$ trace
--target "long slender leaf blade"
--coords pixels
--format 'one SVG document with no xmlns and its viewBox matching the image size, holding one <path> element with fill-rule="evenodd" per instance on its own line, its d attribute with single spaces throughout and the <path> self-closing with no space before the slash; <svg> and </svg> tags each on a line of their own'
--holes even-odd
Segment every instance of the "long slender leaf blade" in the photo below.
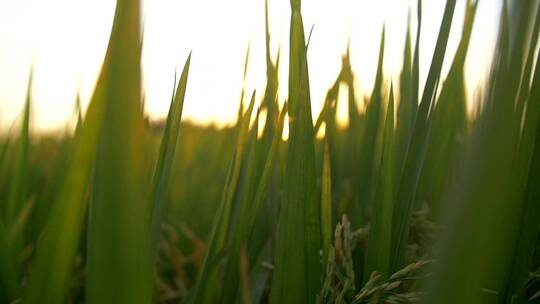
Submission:
<svg viewBox="0 0 540 304">
<path fill-rule="evenodd" d="M 413 130 L 418 101 L 417 96 L 414 100 L 413 93 L 413 70 L 411 50 L 410 21 L 408 19 L 406 38 L 404 50 L 404 58 L 400 77 L 399 94 L 399 103 L 397 108 L 396 123 L 396 132 L 394 148 L 395 150 L 394 155 L 396 159 L 395 164 L 396 173 L 393 175 L 396 179 L 395 184 L 398 184 L 407 152 Z M 417 52 L 417 48 L 415 51 L 415 57 Z M 418 63 L 416 60 L 415 62 L 416 66 Z M 416 39 L 420 39 L 418 35 Z"/>
<path fill-rule="evenodd" d="M 300 13 L 301 5 L 299 0 L 291 0 L 291 7 L 292 11 L 290 40 L 289 81 L 289 139 L 286 172 L 286 198 L 282 205 L 278 229 L 275 268 L 270 295 L 270 303 L 314 303 L 319 290 L 320 282 L 320 205 L 317 201 L 314 141 L 314 136 L 311 110 L 307 60 L 302 18 Z"/>
<path fill-rule="evenodd" d="M 242 262 L 242 250 L 245 249 L 244 242 L 248 229 L 247 225 L 251 214 L 251 206 L 249 205 L 252 201 L 257 183 L 256 174 L 258 159 L 259 156 L 257 152 L 258 143 L 257 139 L 258 133 L 258 123 L 260 110 L 258 112 L 252 130 L 250 130 L 249 138 L 246 144 L 249 150 L 248 152 L 244 181 L 243 196 L 238 207 L 238 217 L 235 231 L 231 235 L 227 252 L 227 263 L 224 272 L 222 290 L 219 300 L 222 303 L 230 303 L 235 301 L 239 287 L 239 282 L 242 282 L 240 273 Z"/>
<path fill-rule="evenodd" d="M 151 199 L 153 203 L 153 213 L 151 227 L 151 244 L 154 255 L 157 250 L 157 246 L 162 217 L 166 196 L 169 192 L 169 188 L 171 183 L 171 169 L 173 165 L 179 138 L 182 114 L 190 64 L 191 60 L 191 52 L 186 61 L 170 107 L 160 149 L 159 156 L 156 166 L 153 179 L 153 187 L 151 195 Z"/>
<path fill-rule="evenodd" d="M 394 140 L 394 100 L 393 89 L 391 86 L 390 97 L 386 117 L 384 131 L 382 156 L 380 169 L 381 173 L 378 178 L 377 199 L 375 203 L 368 239 L 368 249 L 365 268 L 364 278 L 369 278 L 372 272 L 375 271 L 384 277 L 389 276 L 390 262 L 391 230 L 394 196 L 394 166 L 393 149 L 392 145 Z"/>
<path fill-rule="evenodd" d="M 515 294 L 523 282 L 526 280 L 532 265 L 538 231 L 538 227 L 540 210 L 538 208 L 538 190 L 540 186 L 538 184 L 538 173 L 540 130 L 538 129 L 540 125 L 540 104 L 538 101 L 540 97 L 540 63 L 537 59 L 533 80 L 530 92 L 525 94 L 530 97 L 527 102 L 527 106 L 519 148 L 519 157 L 517 166 L 518 174 L 522 174 L 526 179 L 524 188 L 519 187 L 518 191 L 522 190 L 522 195 L 518 194 L 517 199 L 523 201 L 523 206 L 521 212 L 519 230 L 512 259 L 512 265 L 507 280 L 508 284 L 505 296 L 507 300 Z M 540 16 L 537 16 L 534 33 L 537 33 Z M 521 97 L 523 88 L 522 85 L 519 96 Z M 530 72 L 530 69 L 526 69 L 524 73 Z"/>
<path fill-rule="evenodd" d="M 111 50 L 108 49 L 101 72 L 86 115 L 85 120 L 80 119 L 74 141 L 73 153 L 64 180 L 64 184 L 53 206 L 42 236 L 37 245 L 36 254 L 31 265 L 32 270 L 23 303 L 61 303 L 65 296 L 82 228 L 84 216 L 86 212 L 87 196 L 95 160 L 97 143 L 101 128 L 103 113 L 105 106 L 111 56 Z"/>
<path fill-rule="evenodd" d="M 497 301 L 504 302 L 504 292 L 506 281 L 506 276 L 511 265 L 511 253 L 516 240 L 522 203 L 516 199 L 516 191 L 519 187 L 520 175 L 516 165 L 519 158 L 519 138 L 516 134 L 520 121 L 515 112 L 515 101 L 518 95 L 518 83 L 520 75 L 514 71 L 521 68 L 519 63 L 512 64 L 515 50 L 523 49 L 517 44 L 523 44 L 522 35 L 512 35 L 511 26 L 518 28 L 524 27 L 515 23 L 528 23 L 529 8 L 532 2 L 512 2 L 512 12 L 521 12 L 516 19 L 510 20 L 507 16 L 507 5 L 505 1 L 502 14 L 499 42 L 494 60 L 492 73 L 481 117 L 477 119 L 463 163 L 458 177 L 462 183 L 453 186 L 445 198 L 452 204 L 443 223 L 447 229 L 443 230 L 437 249 L 437 262 L 433 266 L 433 278 L 429 280 L 425 303 L 474 303 L 486 301 Z M 475 269 L 464 277 L 460 269 Z"/>
<path fill-rule="evenodd" d="M 150 206 L 147 200 L 149 187 L 145 172 L 144 137 L 144 123 L 141 102 L 141 59 L 140 2 L 136 0 L 119 0 L 117 4 L 114 24 L 109 44 L 110 56 L 107 85 L 104 97 L 106 99 L 96 161 L 94 184 L 89 212 L 87 256 L 86 303 L 150 303 L 153 291 L 153 282 L 150 243 L 150 223 L 149 218 Z"/>
<path fill-rule="evenodd" d="M 468 121 L 464 66 L 474 22 L 477 4 L 469 1 L 465 8 L 465 18 L 463 28 L 462 37 L 446 80 L 445 80 L 439 97 L 431 114 L 432 118 L 431 129 L 428 139 L 428 146 L 416 195 L 416 205 L 418 209 L 424 204 L 428 205 L 431 219 L 437 220 L 440 214 L 441 200 L 454 174 L 457 154 L 463 146 L 463 140 L 466 136 Z"/>
<path fill-rule="evenodd" d="M 445 54 L 453 16 L 456 4 L 456 0 L 448 0 L 445 9 L 432 61 L 416 119 L 413 133 L 408 151 L 396 200 L 392 229 L 392 246 L 391 271 L 394 272 L 405 266 L 405 257 L 408 241 L 410 220 L 414 206 L 417 185 L 423 164 L 427 146 L 427 139 L 429 135 L 430 125 L 429 111 L 435 97 L 437 84 L 438 84 Z"/>
<path fill-rule="evenodd" d="M 379 149 L 382 116 L 383 77 L 384 52 L 385 48 L 385 29 L 383 26 L 380 43 L 378 64 L 377 69 L 376 78 L 371 98 L 366 110 L 365 116 L 365 124 L 360 146 L 357 181 L 358 203 L 359 205 L 351 216 L 351 223 L 355 226 L 365 225 L 368 218 L 367 214 L 372 202 L 374 191 L 373 176 L 376 169 L 375 163 L 377 163 Z"/>
<path fill-rule="evenodd" d="M 326 273 L 326 266 L 328 262 L 329 251 L 331 250 L 332 232 L 332 198 L 331 167 L 328 143 L 326 140 L 324 145 L 323 160 L 322 181 L 321 192 L 321 239 L 323 254 L 323 273 Z"/>
<path fill-rule="evenodd" d="M 5 219 L 6 224 L 8 227 L 12 224 L 24 202 L 27 185 L 25 185 L 28 173 L 28 159 L 30 140 L 29 135 L 30 117 L 32 78 L 32 72 L 31 72 L 28 85 L 26 101 L 24 106 L 22 122 L 21 123 L 19 135 L 16 144 L 16 158 L 14 164 L 14 170 L 13 177 L 10 182 L 9 191 L 6 208 Z"/>
<path fill-rule="evenodd" d="M 26 202 L 27 196 L 29 172 L 29 160 L 30 138 L 29 130 L 30 126 L 30 117 L 32 93 L 32 70 L 30 73 L 25 104 L 23 111 L 23 116 L 20 128 L 19 135 L 15 144 L 15 152 L 16 152 L 13 169 L 13 176 L 10 180 L 7 199 L 4 203 L 4 226 L 3 228 L 5 235 L 2 239 L 0 244 L 5 252 L 3 258 L 3 269 L 0 269 L 6 271 L 1 274 L 3 283 L 6 288 L 7 301 L 13 301 L 20 296 L 20 291 L 21 265 L 17 258 L 22 248 L 21 238 L 13 239 L 9 237 L 18 217 Z M 8 265 L 8 263 L 13 263 L 13 265 Z"/>
<path fill-rule="evenodd" d="M 260 151 L 256 149 L 262 142 L 256 141 L 257 133 L 257 128 L 252 129 L 252 150 L 248 161 L 247 176 L 246 180 L 250 183 L 250 188 L 244 195 L 238 221 L 238 226 L 233 238 L 230 249 L 228 253 L 228 260 L 224 275 L 224 283 L 222 296 L 219 300 L 224 303 L 230 303 L 236 294 L 238 286 L 238 271 L 240 263 L 240 251 L 242 247 L 246 245 L 255 227 L 255 222 L 257 214 L 262 211 L 261 208 L 266 195 L 272 173 L 274 168 L 275 160 L 281 138 L 287 106 L 287 103 L 285 103 L 278 119 L 274 136 L 271 143 L 263 169 L 258 180 L 254 176 L 257 163 L 258 163 L 257 157 L 261 157 Z M 259 251 L 253 251 L 257 248 L 250 248 L 249 257 L 259 256 Z M 255 125 L 257 127 L 257 119 Z"/>
<path fill-rule="evenodd" d="M 219 254 L 224 248 L 232 214 L 232 205 L 235 193 L 238 185 L 245 145 L 249 131 L 249 125 L 254 106 L 255 98 L 255 92 L 253 92 L 249 106 L 246 113 L 240 121 L 238 125 L 238 131 L 235 150 L 223 195 L 223 199 L 213 225 L 208 244 L 208 249 L 205 256 L 203 265 L 199 275 L 191 298 L 186 299 L 186 302 L 201 303 L 211 303 L 215 300 L 218 276 L 215 261 Z"/>
</svg>

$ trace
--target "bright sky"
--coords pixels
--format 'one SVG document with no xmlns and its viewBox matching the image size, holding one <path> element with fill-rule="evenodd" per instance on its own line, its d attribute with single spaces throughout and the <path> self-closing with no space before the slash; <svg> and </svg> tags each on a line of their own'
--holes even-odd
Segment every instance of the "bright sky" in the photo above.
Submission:
<svg viewBox="0 0 540 304">
<path fill-rule="evenodd" d="M 147 0 L 143 2 L 144 28 L 143 68 L 147 113 L 153 118 L 165 117 L 168 109 L 175 71 L 180 71 L 189 51 L 193 50 L 192 60 L 183 117 L 203 123 L 227 124 L 234 121 L 242 85 L 243 63 L 248 43 L 252 44 L 246 89 L 250 91 L 257 88 L 259 100 L 265 88 L 264 0 Z M 86 106 L 91 95 L 106 49 L 116 1 L 104 0 L 0 0 L 0 127 L 10 127 L 20 116 L 25 96 L 30 67 L 34 68 L 33 107 L 34 130 L 59 130 L 73 123 L 76 94 L 80 92 L 82 104 Z M 308 53 L 313 111 L 320 111 L 326 91 L 335 79 L 340 67 L 342 54 L 350 37 L 352 50 L 352 65 L 358 76 L 357 88 L 365 92 L 371 91 L 377 61 L 379 40 L 383 21 L 387 31 L 385 71 L 397 80 L 401 66 L 408 10 L 412 7 L 412 25 L 416 26 L 416 0 L 303 0 L 302 7 L 306 33 L 315 25 Z M 480 1 L 467 63 L 467 77 L 470 95 L 485 76 L 495 38 L 501 4 L 499 0 Z M 270 11 L 271 49 L 274 57 L 281 46 L 282 52 L 280 97 L 285 98 L 290 11 L 289 0 L 269 0 Z M 421 80 L 425 80 L 446 0 L 429 0 L 424 2 L 421 48 Z M 449 47 L 449 54 L 453 55 L 457 46 L 464 14 L 465 0 L 458 0 Z"/>
</svg>

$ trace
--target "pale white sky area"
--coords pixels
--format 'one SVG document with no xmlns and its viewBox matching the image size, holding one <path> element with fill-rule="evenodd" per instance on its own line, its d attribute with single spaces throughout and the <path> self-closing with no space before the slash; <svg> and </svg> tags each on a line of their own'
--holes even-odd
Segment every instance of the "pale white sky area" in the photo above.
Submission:
<svg viewBox="0 0 540 304">
<path fill-rule="evenodd" d="M 248 91 L 257 89 L 261 98 L 265 87 L 264 0 L 147 0 L 143 2 L 144 30 L 143 67 L 146 98 L 146 110 L 152 118 L 165 117 L 169 106 L 175 70 L 180 71 L 190 50 L 193 54 L 184 109 L 184 118 L 204 123 L 226 124 L 234 121 L 242 85 L 243 63 L 248 43 L 252 45 L 246 87 Z M 10 127 L 20 116 L 25 96 L 30 67 L 34 68 L 33 107 L 34 130 L 59 130 L 73 123 L 75 98 L 79 90 L 83 106 L 88 104 L 106 49 L 116 1 L 106 0 L 0 0 L 0 127 Z M 398 78 L 401 65 L 408 10 L 412 7 L 412 26 L 416 26 L 416 0 L 303 0 L 302 9 L 307 36 L 312 25 L 315 25 L 308 53 L 313 111 L 318 113 L 327 90 L 337 75 L 349 36 L 351 41 L 353 67 L 357 74 L 357 88 L 365 93 L 371 90 L 377 61 L 379 41 L 383 21 L 387 29 L 385 64 L 386 77 Z M 500 0 L 480 1 L 467 63 L 467 77 L 471 95 L 485 76 L 494 43 L 501 6 Z M 285 99 L 290 13 L 289 0 L 269 0 L 271 39 L 271 49 L 274 58 L 280 46 L 282 53 L 280 97 Z M 421 79 L 425 80 L 446 0 L 425 0 L 424 4 L 421 49 Z M 460 36 L 465 0 L 458 1 L 447 55 L 453 56 Z M 447 56 L 446 67 L 452 58 Z"/>
</svg>

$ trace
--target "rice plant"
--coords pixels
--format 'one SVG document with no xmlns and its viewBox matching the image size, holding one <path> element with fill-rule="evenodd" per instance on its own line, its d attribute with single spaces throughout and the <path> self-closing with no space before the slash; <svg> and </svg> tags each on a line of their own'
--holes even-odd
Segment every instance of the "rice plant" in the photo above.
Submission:
<svg viewBox="0 0 540 304">
<path fill-rule="evenodd" d="M 409 15 L 399 79 L 384 73 L 386 30 L 382 28 L 374 87 L 365 98 L 353 85 L 359 76 L 350 63 L 354 50 L 349 47 L 343 52 L 342 65 L 317 117 L 312 111 L 309 67 L 318 63 L 308 61 L 309 39 L 304 32 L 301 0 L 291 0 L 287 99 L 278 100 L 280 58 L 271 58 L 268 0 L 265 9 L 266 90 L 250 94 L 242 86 L 236 125 L 221 128 L 203 127 L 182 120 L 183 107 L 190 87 L 189 75 L 196 53 L 190 53 L 178 80 L 173 85 L 168 115 L 163 122 L 151 122 L 145 117 L 141 78 L 141 8 L 139 0 L 118 0 L 106 55 L 88 109 L 78 107 L 76 128 L 55 136 L 32 132 L 32 75 L 19 127 L 0 134 L 0 303 L 434 303 L 540 303 L 540 54 L 537 46 L 540 29 L 540 1 L 503 1 L 494 58 L 474 111 L 467 110 L 466 64 L 479 1 L 467 0 L 463 8 L 454 0 L 447 0 L 432 54 L 421 54 L 423 1 L 418 0 L 416 16 Z M 447 48 L 457 9 L 465 9 L 461 37 L 454 55 Z M 337 108 L 346 92 L 349 124 L 338 125 Z M 431 59 L 425 85 L 420 84 L 421 55 Z M 288 122 L 289 139 L 281 137 Z M 442 70 L 446 61 L 451 66 L 447 73 Z M 244 71 L 245 79 L 249 55 L 248 49 Z M 324 126 L 324 137 L 316 136 Z"/>
</svg>

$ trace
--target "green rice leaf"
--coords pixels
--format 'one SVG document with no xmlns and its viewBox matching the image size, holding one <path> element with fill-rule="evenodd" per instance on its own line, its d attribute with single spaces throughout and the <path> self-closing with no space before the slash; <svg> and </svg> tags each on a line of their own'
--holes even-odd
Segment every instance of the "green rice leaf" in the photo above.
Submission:
<svg viewBox="0 0 540 304">
<path fill-rule="evenodd" d="M 79 242 L 88 199 L 88 192 L 96 155 L 96 149 L 101 128 L 103 113 L 105 107 L 111 56 L 111 51 L 108 49 L 102 69 L 86 115 L 85 120 L 80 119 L 80 126 L 77 130 L 73 145 L 73 149 L 64 179 L 64 185 L 56 198 L 45 226 L 43 234 L 37 245 L 36 252 L 31 265 L 32 270 L 24 297 L 23 303 L 62 303 L 66 296 L 74 260 Z"/>
<path fill-rule="evenodd" d="M 147 159 L 144 150 L 144 122 L 141 103 L 141 53 L 140 2 L 136 0 L 119 0 L 117 4 L 115 18 L 108 49 L 109 55 L 106 86 L 103 96 L 105 104 L 98 146 L 91 203 L 89 209 L 86 278 L 86 303 L 148 303 L 152 300 L 153 288 L 152 262 L 150 246 L 150 225 L 149 216 L 151 208 L 148 201 L 149 189 L 149 179 L 145 172 Z"/>
<path fill-rule="evenodd" d="M 432 117 L 431 130 L 429 135 L 427 151 L 416 195 L 416 205 L 419 210 L 425 203 L 429 208 L 430 218 L 438 220 L 440 213 L 442 196 L 447 189 L 449 181 L 453 178 L 457 154 L 464 144 L 463 140 L 466 136 L 468 120 L 464 66 L 473 26 L 477 5 L 469 1 L 466 7 L 465 18 L 461 40 L 448 75 L 442 87 L 439 99 L 435 105 L 431 115 Z"/>
<path fill-rule="evenodd" d="M 253 198 L 257 182 L 256 176 L 257 162 L 258 155 L 257 154 L 257 145 L 259 110 L 255 119 L 254 125 L 249 135 L 249 139 L 246 144 L 249 149 L 245 172 L 243 192 L 243 196 L 238 207 L 237 229 L 232 233 L 227 252 L 227 262 L 223 277 L 223 282 L 221 295 L 219 301 L 222 303 L 233 303 L 236 297 L 239 285 L 242 281 L 241 276 L 242 255 L 241 251 L 245 249 L 244 243 L 247 236 L 248 228 L 248 222 L 252 211 L 249 205 Z M 243 289 L 241 289 L 243 297 L 244 295 Z"/>
<path fill-rule="evenodd" d="M 332 221 L 332 213 L 331 168 L 329 150 L 327 140 L 324 144 L 322 177 L 321 196 L 321 235 L 323 255 L 323 273 L 326 273 L 325 269 L 328 262 L 328 258 L 332 243 L 332 234 L 333 230 Z"/>
<path fill-rule="evenodd" d="M 416 81 L 416 88 L 418 81 L 418 73 L 415 80 L 413 80 L 413 70 L 411 50 L 410 21 L 410 15 L 409 15 L 403 58 L 404 58 L 400 77 L 399 94 L 399 103 L 397 108 L 396 123 L 396 131 L 394 148 L 395 164 L 396 173 L 393 175 L 396 180 L 395 184 L 398 185 L 401 172 L 402 172 L 405 159 L 413 130 L 418 103 L 417 92 L 416 95 L 416 100 L 413 96 L 414 81 Z M 416 74 L 418 71 L 418 58 L 415 58 L 416 70 Z M 416 45 L 415 56 L 417 56 L 418 49 Z M 419 31 L 417 34 L 417 42 L 419 39 Z M 420 18 L 418 23 L 421 23 Z"/>
<path fill-rule="evenodd" d="M 540 97 L 540 64 L 537 57 L 532 83 L 529 91 L 529 83 L 532 63 L 531 54 L 537 54 L 536 44 L 540 23 L 540 4 L 538 4 L 536 19 L 533 30 L 531 45 L 518 97 L 517 118 L 522 116 L 520 102 L 526 103 L 526 108 L 520 140 L 517 168 L 522 186 L 517 189 L 518 193 L 516 200 L 524 200 L 520 216 L 520 221 L 516 243 L 513 250 L 512 265 L 507 278 L 508 285 L 505 295 L 507 301 L 515 294 L 527 278 L 532 265 L 537 237 L 540 210 L 538 210 L 538 178 L 539 145 L 540 105 L 538 101 Z"/>
<path fill-rule="evenodd" d="M 0 266 L 2 287 L 6 288 L 4 292 L 0 293 L 0 297 L 4 297 L 8 301 L 13 301 L 20 296 L 21 263 L 17 258 L 22 248 L 22 239 L 9 237 L 12 233 L 20 214 L 24 208 L 27 198 L 29 171 L 29 160 L 30 138 L 29 132 L 30 124 L 30 117 L 32 93 L 32 70 L 30 73 L 26 99 L 23 111 L 23 115 L 18 138 L 15 144 L 15 157 L 13 169 L 13 176 L 10 178 L 7 199 L 4 203 L 5 212 L 2 230 L 0 238 L 0 244 L 4 252 Z"/>
<path fill-rule="evenodd" d="M 171 169 L 173 166 L 180 133 L 181 120 L 191 58 L 191 52 L 186 61 L 177 87 L 174 93 L 167 118 L 166 124 L 162 139 L 159 155 L 154 174 L 152 191 L 150 196 L 153 206 L 153 213 L 151 227 L 151 244 L 154 255 L 157 251 L 157 247 L 162 219 L 162 215 L 167 194 L 169 193 L 171 181 Z"/>
<path fill-rule="evenodd" d="M 432 269 L 433 277 L 429 280 L 425 303 L 472 303 L 497 301 L 506 302 L 504 293 L 508 282 L 507 275 L 510 268 L 513 249 L 516 241 L 522 208 L 522 202 L 516 199 L 521 177 L 518 165 L 520 156 L 519 141 L 516 131 L 521 123 L 514 110 L 519 88 L 518 84 L 521 71 L 521 64 L 514 60 L 517 51 L 524 48 L 518 44 L 524 44 L 522 33 L 514 33 L 511 28 L 528 28 L 530 8 L 533 2 L 512 2 L 513 7 L 509 10 L 505 1 L 502 14 L 499 42 L 494 59 L 493 69 L 484 104 L 485 108 L 477 120 L 457 178 L 460 182 L 451 187 L 445 199 L 452 203 L 446 211 L 443 226 L 448 228 L 443 230 L 436 250 L 437 260 Z M 463 276 L 461 269 L 475 269 Z M 508 18 L 508 11 L 515 14 L 512 19 Z"/>
<path fill-rule="evenodd" d="M 270 303 L 315 303 L 316 296 L 319 292 L 321 276 L 320 253 L 320 205 L 317 200 L 314 136 L 310 98 L 308 70 L 305 40 L 299 0 L 291 0 L 291 6 L 292 12 L 290 34 L 289 87 L 289 141 L 287 154 L 285 199 L 281 208 L 276 247 L 275 266 L 270 294 Z"/>
<path fill-rule="evenodd" d="M 393 147 L 392 147 L 394 135 L 394 101 L 393 88 L 391 87 L 389 100 L 384 129 L 382 155 L 380 170 L 378 177 L 376 200 L 373 209 L 373 214 L 368 237 L 368 249 L 366 258 L 364 278 L 369 278 L 371 273 L 375 271 L 384 278 L 389 276 L 390 263 L 391 228 L 395 191 L 393 186 L 394 180 L 394 167 Z"/>
<path fill-rule="evenodd" d="M 370 101 L 366 109 L 365 118 L 365 123 L 361 140 L 359 155 L 359 161 L 357 170 L 358 178 L 355 182 L 358 190 L 358 205 L 351 217 L 351 223 L 357 227 L 366 223 L 368 218 L 367 213 L 372 203 L 374 191 L 373 176 L 376 169 L 375 165 L 380 157 L 379 150 L 380 136 L 383 106 L 382 97 L 383 99 L 383 71 L 385 44 L 385 29 L 383 26 L 380 43 L 378 64 L 375 82 Z"/>
<path fill-rule="evenodd" d="M 216 267 L 216 259 L 218 259 L 221 252 L 225 247 L 226 237 L 228 233 L 232 214 L 232 207 L 234 196 L 238 185 L 245 145 L 248 135 L 250 121 L 255 101 L 255 92 L 253 92 L 249 106 L 239 125 L 235 152 L 227 178 L 226 184 L 223 194 L 223 200 L 214 222 L 208 244 L 208 249 L 205 256 L 203 265 L 196 283 L 192 296 L 185 302 L 202 303 L 213 303 L 215 300 L 218 281 L 218 270 Z"/>
<path fill-rule="evenodd" d="M 392 241 L 391 272 L 394 272 L 402 268 L 406 264 L 405 257 L 408 241 L 410 220 L 415 203 L 416 191 L 427 148 L 427 140 L 430 130 L 430 124 L 429 111 L 434 101 L 436 93 L 436 87 L 439 81 L 454 12 L 456 4 L 456 0 L 448 0 L 447 2 L 437 40 L 432 61 L 414 126 L 414 130 L 408 150 L 403 173 L 401 178 L 395 205 L 392 229 Z M 413 62 L 413 78 L 414 74 L 415 65 Z"/>
<path fill-rule="evenodd" d="M 28 158 L 30 142 L 29 136 L 30 116 L 30 111 L 32 95 L 32 72 L 31 72 L 28 85 L 26 101 L 24 106 L 23 115 L 18 138 L 16 144 L 16 156 L 14 164 L 14 171 L 12 179 L 10 180 L 9 191 L 4 219 L 8 228 L 14 221 L 23 205 L 26 198 L 26 193 L 28 185 L 26 185 L 28 174 Z"/>
</svg>

